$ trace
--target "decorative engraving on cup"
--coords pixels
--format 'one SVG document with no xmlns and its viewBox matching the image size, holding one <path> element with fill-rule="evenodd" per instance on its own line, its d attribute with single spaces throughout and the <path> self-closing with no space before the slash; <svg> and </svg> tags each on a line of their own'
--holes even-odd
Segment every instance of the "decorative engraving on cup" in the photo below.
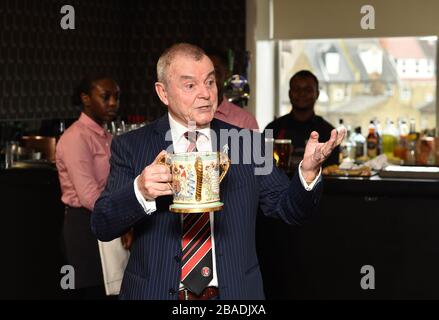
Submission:
<svg viewBox="0 0 439 320">
<path fill-rule="evenodd" d="M 172 175 L 172 182 L 168 183 L 169 187 L 173 192 L 173 204 L 170 208 L 171 211 L 182 213 L 193 212 L 204 212 L 198 210 L 202 210 L 204 205 L 209 209 L 220 210 L 223 204 L 220 201 L 220 183 L 229 169 L 230 164 L 230 160 L 227 155 L 220 152 L 190 152 L 188 153 L 166 154 L 159 158 L 158 163 L 169 167 Z"/>
<path fill-rule="evenodd" d="M 203 176 L 203 163 L 200 157 L 197 157 L 195 162 L 196 176 L 196 192 L 195 197 L 196 201 L 201 201 L 202 197 Z"/>
</svg>

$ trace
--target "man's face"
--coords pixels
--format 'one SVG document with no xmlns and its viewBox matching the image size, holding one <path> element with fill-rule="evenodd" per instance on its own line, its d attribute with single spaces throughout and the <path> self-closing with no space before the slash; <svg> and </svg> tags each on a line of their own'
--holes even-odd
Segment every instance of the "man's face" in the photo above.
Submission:
<svg viewBox="0 0 439 320">
<path fill-rule="evenodd" d="M 102 125 L 111 121 L 116 117 L 119 106 L 119 100 L 120 90 L 117 84 L 111 79 L 101 79 L 94 82 L 91 90 L 89 94 L 82 94 L 82 99 L 84 106 L 85 113 L 89 116 L 96 122 L 101 125 Z"/>
<path fill-rule="evenodd" d="M 156 83 L 156 90 L 162 102 L 168 106 L 169 111 L 175 120 L 183 125 L 188 126 L 189 121 L 195 121 L 198 128 L 207 127 L 213 118 L 217 107 L 217 91 L 214 68 L 210 59 L 206 55 L 199 61 L 195 61 L 191 56 L 178 55 L 171 64 L 168 69 L 167 74 L 166 83 Z"/>
<path fill-rule="evenodd" d="M 314 80 L 312 77 L 299 77 L 301 76 L 295 78 L 291 81 L 290 86 L 289 97 L 294 109 L 298 111 L 303 111 L 313 109 L 316 101 L 318 99 L 319 93 L 318 89 Z"/>
</svg>

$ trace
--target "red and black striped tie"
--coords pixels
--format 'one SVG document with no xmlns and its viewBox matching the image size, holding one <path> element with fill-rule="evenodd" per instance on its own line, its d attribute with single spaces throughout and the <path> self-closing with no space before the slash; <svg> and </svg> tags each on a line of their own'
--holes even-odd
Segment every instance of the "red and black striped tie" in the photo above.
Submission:
<svg viewBox="0 0 439 320">
<path fill-rule="evenodd" d="M 182 268 L 181 281 L 185 287 L 199 296 L 206 286 L 211 282 L 213 269 L 212 252 L 212 243 L 211 236 L 210 215 L 208 211 L 204 213 L 197 213 L 185 214 L 183 218 L 182 255 Z M 196 146 L 196 134 L 195 139 L 191 139 L 191 134 L 185 133 L 185 137 L 188 139 L 189 143 L 187 150 L 188 152 L 197 151 Z"/>
</svg>

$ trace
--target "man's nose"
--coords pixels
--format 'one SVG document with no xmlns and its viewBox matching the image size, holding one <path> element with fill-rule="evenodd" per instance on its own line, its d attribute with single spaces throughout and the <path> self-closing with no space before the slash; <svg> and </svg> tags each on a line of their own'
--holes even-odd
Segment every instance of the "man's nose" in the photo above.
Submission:
<svg viewBox="0 0 439 320">
<path fill-rule="evenodd" d="M 305 89 L 301 89 L 303 88 L 299 89 L 298 88 L 297 93 L 298 95 L 303 96 L 307 94 L 307 90 Z"/>
<path fill-rule="evenodd" d="M 211 93 L 211 87 L 207 85 L 203 85 L 200 87 L 199 96 L 200 98 L 207 99 L 207 100 L 210 99 Z"/>
<path fill-rule="evenodd" d="M 110 97 L 109 102 L 108 104 L 110 108 L 114 109 L 118 107 L 119 100 L 115 97 Z"/>
</svg>

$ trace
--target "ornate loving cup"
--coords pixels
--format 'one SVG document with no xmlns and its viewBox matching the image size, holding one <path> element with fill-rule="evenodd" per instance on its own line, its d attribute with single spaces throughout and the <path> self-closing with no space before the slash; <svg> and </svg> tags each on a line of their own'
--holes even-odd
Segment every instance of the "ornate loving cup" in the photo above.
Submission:
<svg viewBox="0 0 439 320">
<path fill-rule="evenodd" d="M 209 211 L 217 211 L 222 209 L 223 204 L 220 200 L 220 183 L 229 169 L 230 164 L 230 160 L 226 154 L 221 152 L 189 152 L 185 153 L 168 154 L 159 159 L 159 163 L 164 164 L 169 166 L 172 174 L 172 182 L 170 186 L 174 193 L 173 198 L 173 204 L 170 205 L 170 211 L 178 213 L 199 213 Z"/>
</svg>

